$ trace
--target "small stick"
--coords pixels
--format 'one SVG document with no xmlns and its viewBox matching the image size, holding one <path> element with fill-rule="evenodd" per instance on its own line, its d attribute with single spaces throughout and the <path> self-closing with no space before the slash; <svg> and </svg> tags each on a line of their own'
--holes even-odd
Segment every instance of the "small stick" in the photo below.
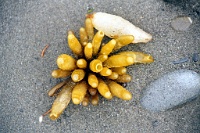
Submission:
<svg viewBox="0 0 200 133">
<path fill-rule="evenodd" d="M 41 57 L 43 57 L 45 53 L 45 52 L 49 46 L 49 44 L 47 44 L 44 48 L 41 53 Z"/>
<path fill-rule="evenodd" d="M 51 112 L 51 109 L 48 110 L 48 111 L 41 115 L 44 116 L 45 116 Z"/>
</svg>

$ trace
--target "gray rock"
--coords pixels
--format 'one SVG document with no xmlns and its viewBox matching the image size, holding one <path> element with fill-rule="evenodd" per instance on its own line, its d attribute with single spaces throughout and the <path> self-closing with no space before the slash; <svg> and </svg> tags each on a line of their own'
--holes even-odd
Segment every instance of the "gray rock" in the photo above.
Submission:
<svg viewBox="0 0 200 133">
<path fill-rule="evenodd" d="M 189 61 L 189 58 L 187 57 L 183 58 L 182 58 L 178 60 L 171 62 L 174 64 L 179 64 L 184 63 Z"/>
<path fill-rule="evenodd" d="M 174 19 L 173 19 L 171 23 L 172 28 L 175 30 L 180 31 L 184 31 L 188 30 L 188 29 L 192 23 L 192 19 L 189 17 L 178 17 Z"/>
<path fill-rule="evenodd" d="M 157 112 L 158 111 L 163 111 L 169 109 L 187 102 L 197 97 L 200 93 L 200 75 L 193 71 L 189 70 L 181 69 L 182 70 L 177 70 L 173 72 L 169 73 L 165 75 L 153 82 L 148 86 L 144 92 L 141 102 L 142 106 L 148 110 Z"/>
<path fill-rule="evenodd" d="M 198 53 L 194 53 L 192 57 L 192 59 L 195 63 L 196 62 L 199 60 L 199 54 Z"/>
</svg>

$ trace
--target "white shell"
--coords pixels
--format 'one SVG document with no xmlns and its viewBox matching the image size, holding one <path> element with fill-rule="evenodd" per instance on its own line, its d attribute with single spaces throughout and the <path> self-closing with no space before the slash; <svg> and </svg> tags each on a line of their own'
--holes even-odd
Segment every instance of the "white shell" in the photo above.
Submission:
<svg viewBox="0 0 200 133">
<path fill-rule="evenodd" d="M 42 114 L 39 118 L 39 123 L 42 123 L 43 119 L 43 118 Z"/>
<path fill-rule="evenodd" d="M 134 41 L 131 43 L 145 43 L 149 42 L 152 38 L 152 35 L 151 35 L 147 33 L 141 29 L 133 25 L 133 24 L 126 20 L 121 17 L 114 15 L 113 15 L 106 13 L 100 12 L 96 12 L 98 13 L 94 13 L 91 18 L 93 25 L 96 29 L 104 32 L 106 36 L 113 38 L 116 37 L 124 35 L 133 35 L 134 37 Z"/>
</svg>

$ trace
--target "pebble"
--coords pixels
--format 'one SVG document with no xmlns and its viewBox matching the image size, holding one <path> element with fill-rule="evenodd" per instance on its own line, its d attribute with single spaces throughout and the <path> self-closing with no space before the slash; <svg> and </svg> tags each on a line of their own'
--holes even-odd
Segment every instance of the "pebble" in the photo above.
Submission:
<svg viewBox="0 0 200 133">
<path fill-rule="evenodd" d="M 174 19 L 173 19 L 171 23 L 172 28 L 175 30 L 180 31 L 184 31 L 188 30 L 188 29 L 192 23 L 192 19 L 189 17 L 178 17 Z"/>
<path fill-rule="evenodd" d="M 154 120 L 153 122 L 152 120 L 152 124 L 153 128 L 157 127 L 159 124 L 158 120 Z"/>
<path fill-rule="evenodd" d="M 141 105 L 148 110 L 155 112 L 164 111 L 180 105 L 192 100 L 196 98 L 200 93 L 200 75 L 194 71 L 183 69 L 179 70 L 177 70 L 164 75 L 160 78 L 151 83 L 144 91 L 143 96 L 141 99 Z"/>
<path fill-rule="evenodd" d="M 189 58 L 187 57 L 183 58 L 182 58 L 178 60 L 171 62 L 174 64 L 179 64 L 184 63 L 189 61 Z"/>
<path fill-rule="evenodd" d="M 199 54 L 198 53 L 194 53 L 192 57 L 192 59 L 195 63 L 196 62 L 199 60 Z"/>
<path fill-rule="evenodd" d="M 122 83 L 121 85 L 126 88 L 127 87 L 127 83 Z"/>
</svg>

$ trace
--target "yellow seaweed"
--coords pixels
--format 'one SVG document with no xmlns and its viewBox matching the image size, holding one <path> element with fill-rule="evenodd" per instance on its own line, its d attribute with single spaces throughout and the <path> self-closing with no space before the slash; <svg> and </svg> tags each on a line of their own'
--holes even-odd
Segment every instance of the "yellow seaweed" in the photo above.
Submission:
<svg viewBox="0 0 200 133">
<path fill-rule="evenodd" d="M 82 69 L 76 69 L 72 72 L 71 77 L 74 82 L 78 82 L 82 80 L 85 76 L 85 71 Z"/>
<path fill-rule="evenodd" d="M 103 63 L 104 65 L 105 66 L 109 68 L 116 67 L 120 67 L 132 65 L 134 62 L 133 58 L 125 55 L 114 55 L 110 57 Z"/>
<path fill-rule="evenodd" d="M 71 73 L 71 71 L 68 71 L 60 69 L 55 69 L 57 70 L 53 70 L 51 75 L 53 76 L 51 77 L 58 78 L 64 78 L 70 75 Z"/>
<path fill-rule="evenodd" d="M 124 75 L 120 75 L 115 81 L 116 81 L 120 83 L 124 83 L 129 82 L 133 79 L 132 78 L 131 76 L 127 74 L 122 74 Z"/>
<path fill-rule="evenodd" d="M 84 48 L 84 54 L 87 60 L 90 60 L 92 57 L 93 50 L 92 45 L 91 43 L 87 43 L 87 44 Z"/>
<path fill-rule="evenodd" d="M 68 44 L 73 53 L 79 56 L 82 56 L 82 50 L 83 52 L 82 46 L 76 37 L 71 30 L 70 32 L 69 30 L 68 35 Z"/>
<path fill-rule="evenodd" d="M 140 52 L 126 51 L 118 53 L 118 55 L 125 55 L 133 58 L 134 59 L 134 63 L 152 63 L 154 60 L 152 56 L 151 55 Z"/>
<path fill-rule="evenodd" d="M 84 46 L 86 46 L 84 45 L 88 43 L 88 38 L 85 28 L 81 27 L 79 31 L 80 37 L 80 41 L 83 47 Z"/>
<path fill-rule="evenodd" d="M 107 85 L 103 80 L 99 79 L 99 84 L 97 88 L 99 93 L 104 97 L 107 99 L 111 99 L 112 97 L 112 95 L 110 91 L 108 86 Z"/>
<path fill-rule="evenodd" d="M 62 55 L 58 56 L 57 60 L 57 64 L 60 69 L 64 70 L 68 70 L 69 71 L 73 70 L 77 67 L 76 64 L 76 60 L 72 57 L 70 55 L 64 54 L 60 54 Z"/>
<path fill-rule="evenodd" d="M 127 90 L 123 87 L 117 83 L 113 81 L 110 81 L 108 84 L 108 85 L 113 96 L 115 96 L 123 100 L 131 100 L 132 98 L 132 94 Z"/>
<path fill-rule="evenodd" d="M 96 59 L 95 59 L 91 61 L 90 64 L 90 70 L 97 73 L 98 72 L 100 72 L 103 68 L 102 62 L 100 60 Z"/>
<path fill-rule="evenodd" d="M 88 40 L 91 41 L 92 40 L 94 35 L 94 31 L 92 22 L 90 18 L 86 18 L 85 22 L 85 26 L 86 32 L 88 36 Z"/>
<path fill-rule="evenodd" d="M 98 52 L 101 44 L 101 42 L 104 36 L 104 33 L 102 31 L 98 31 L 95 35 L 92 41 L 93 51 L 93 55 L 97 55 Z"/>
<path fill-rule="evenodd" d="M 84 96 L 85 97 L 87 90 L 88 86 L 86 82 L 84 81 L 79 82 L 73 89 L 72 92 L 72 100 L 74 104 L 80 104 L 83 100 Z"/>
<path fill-rule="evenodd" d="M 95 74 L 90 73 L 88 76 L 88 83 L 91 87 L 96 88 L 98 85 L 98 80 Z"/>
<path fill-rule="evenodd" d="M 132 35 L 121 35 L 123 36 L 118 36 L 120 37 L 116 38 L 116 42 L 117 42 L 114 48 L 114 50 L 117 50 L 124 46 L 125 46 L 133 42 L 134 38 L 134 36 Z"/>
<path fill-rule="evenodd" d="M 112 70 L 106 67 L 102 67 L 104 68 L 101 70 L 99 74 L 102 76 L 110 76 L 112 74 Z"/>
<path fill-rule="evenodd" d="M 102 47 L 100 52 L 99 53 L 99 54 L 108 55 L 112 52 L 116 44 L 116 40 L 114 39 L 111 40 L 106 44 L 103 46 Z"/>
<path fill-rule="evenodd" d="M 85 59 L 81 58 L 79 59 L 78 59 L 76 63 L 77 67 L 83 69 L 87 68 L 87 61 Z"/>
<path fill-rule="evenodd" d="M 117 67 L 110 69 L 114 72 L 118 73 L 120 75 L 126 74 L 127 70 L 126 67 Z"/>
<path fill-rule="evenodd" d="M 54 102 L 53 103 L 50 114 L 49 116 L 51 120 L 56 120 L 61 114 L 68 105 L 71 99 L 72 88 L 74 87 L 75 83 L 70 80 L 69 80 L 59 93 Z"/>
</svg>

